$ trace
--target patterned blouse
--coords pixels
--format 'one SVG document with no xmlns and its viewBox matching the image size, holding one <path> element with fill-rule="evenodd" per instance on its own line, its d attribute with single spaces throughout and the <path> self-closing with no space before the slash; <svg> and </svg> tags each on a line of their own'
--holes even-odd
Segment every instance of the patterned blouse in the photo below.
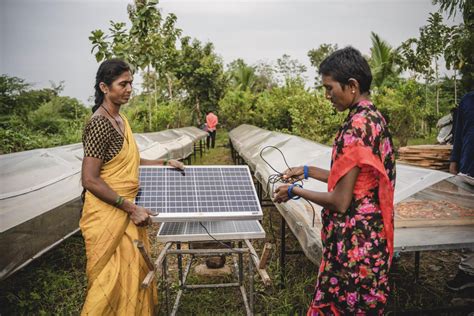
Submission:
<svg viewBox="0 0 474 316">
<path fill-rule="evenodd" d="M 105 163 L 113 159 L 120 151 L 124 142 L 124 138 L 114 127 L 107 117 L 100 115 L 96 115 L 89 120 L 84 129 L 83 137 L 82 139 L 84 151 L 84 157 L 92 157 L 100 159 Z"/>
</svg>

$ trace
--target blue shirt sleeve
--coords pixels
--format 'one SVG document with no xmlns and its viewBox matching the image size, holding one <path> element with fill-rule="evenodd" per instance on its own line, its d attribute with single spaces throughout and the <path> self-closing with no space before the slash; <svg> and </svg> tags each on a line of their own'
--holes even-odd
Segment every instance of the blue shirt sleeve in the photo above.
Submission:
<svg viewBox="0 0 474 316">
<path fill-rule="evenodd" d="M 462 102 L 461 102 L 456 112 L 454 126 L 455 128 L 453 136 L 453 149 L 452 149 L 450 161 L 452 162 L 456 162 L 459 164 L 461 156 L 461 151 L 463 140 L 462 140 L 463 120 L 463 113 Z"/>
</svg>

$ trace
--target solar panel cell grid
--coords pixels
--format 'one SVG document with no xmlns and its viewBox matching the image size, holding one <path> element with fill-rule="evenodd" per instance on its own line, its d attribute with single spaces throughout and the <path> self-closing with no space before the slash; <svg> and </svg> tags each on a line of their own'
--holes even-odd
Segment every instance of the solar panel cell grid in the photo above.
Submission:
<svg viewBox="0 0 474 316">
<path fill-rule="evenodd" d="M 250 239 L 265 238 L 265 232 L 257 220 L 246 220 L 244 221 L 206 221 L 202 223 L 213 237 L 222 240 L 231 240 L 247 238 Z M 201 225 L 200 222 L 171 222 L 167 223 L 163 223 L 157 235 L 159 241 L 195 241 L 212 240 L 212 239 Z"/>
<path fill-rule="evenodd" d="M 217 167 L 195 167 L 189 167 L 183 172 L 171 168 L 155 167 L 142 167 L 140 171 L 140 189 L 136 199 L 136 203 L 161 214 L 154 220 L 193 220 L 199 212 L 199 220 L 219 218 L 228 218 L 237 219 L 242 217 L 261 218 L 262 214 L 249 171 L 247 166 Z"/>
</svg>

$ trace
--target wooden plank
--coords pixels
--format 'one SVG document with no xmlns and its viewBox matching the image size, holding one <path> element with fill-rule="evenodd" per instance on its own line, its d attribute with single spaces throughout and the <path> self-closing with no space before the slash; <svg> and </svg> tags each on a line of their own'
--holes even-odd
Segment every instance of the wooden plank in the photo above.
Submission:
<svg viewBox="0 0 474 316">
<path fill-rule="evenodd" d="M 146 263 L 151 272 L 155 270 L 155 267 L 151 259 L 145 249 L 143 242 L 139 240 L 135 240 L 134 242 L 138 248 Z"/>
<path fill-rule="evenodd" d="M 272 244 L 270 243 L 265 243 L 262 253 L 262 255 L 260 259 L 260 263 L 258 267 L 260 269 L 265 269 L 266 266 L 272 249 Z"/>
<path fill-rule="evenodd" d="M 141 288 L 144 289 L 148 288 L 151 284 L 155 276 L 155 271 L 149 271 L 147 275 L 144 279 L 141 284 Z"/>
<path fill-rule="evenodd" d="M 257 269 L 257 271 L 262 279 L 263 282 L 265 286 L 269 286 L 271 284 L 271 280 L 266 270 L 264 269 L 259 268 L 260 264 L 260 261 L 258 256 L 254 248 L 249 240 L 245 239 L 245 242 L 251 254 L 250 256 L 254 262 L 255 266 Z"/>
</svg>

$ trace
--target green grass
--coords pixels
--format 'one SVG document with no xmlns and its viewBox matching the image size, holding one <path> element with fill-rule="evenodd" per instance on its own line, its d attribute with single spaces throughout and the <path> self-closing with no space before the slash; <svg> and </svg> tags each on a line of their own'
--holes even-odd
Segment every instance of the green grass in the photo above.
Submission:
<svg viewBox="0 0 474 316">
<path fill-rule="evenodd" d="M 85 256 L 84 244 L 81 235 L 75 235 L 31 264 L 7 279 L 0 283 L 0 315 L 49 315 L 53 314 L 72 315 L 79 315 L 86 293 Z M 269 261 L 267 270 L 274 284 L 266 289 L 256 275 L 256 292 L 255 313 L 266 315 L 284 315 L 305 314 L 313 291 L 318 268 L 302 255 L 288 255 L 286 261 L 287 281 L 285 289 L 280 289 L 279 282 L 280 216 L 275 207 L 264 208 L 263 226 L 267 235 L 266 240 L 257 241 L 253 243 L 259 254 L 265 242 L 270 242 L 275 246 Z M 421 258 L 421 283 L 417 285 L 413 282 L 414 262 L 413 253 L 403 253 L 391 273 L 392 292 L 387 308 L 387 312 L 395 312 L 408 309 L 434 308 L 449 305 L 453 299 L 466 300 L 474 294 L 470 292 L 455 294 L 446 291 L 443 284 L 456 273 L 461 251 L 438 251 L 436 252 L 423 252 Z M 182 299 L 178 315 L 199 315 L 242 315 L 244 310 L 242 304 L 240 293 L 237 289 L 211 289 L 186 292 Z M 198 154 L 193 164 L 214 165 L 232 164 L 226 131 L 218 130 L 216 148 L 204 152 L 202 157 Z M 163 245 L 156 242 L 157 224 L 149 228 L 149 235 L 152 245 L 153 256 L 156 257 Z M 289 250 L 301 249 L 295 238 L 287 228 L 286 244 Z M 172 289 L 175 293 L 177 289 L 175 259 L 169 258 L 170 270 L 174 276 Z M 195 275 L 190 275 L 190 282 L 211 282 Z M 160 292 L 160 314 L 164 315 L 163 296 Z M 423 140 L 412 140 L 411 144 L 419 144 Z M 463 313 L 453 312 L 448 315 L 463 315 Z"/>
</svg>

